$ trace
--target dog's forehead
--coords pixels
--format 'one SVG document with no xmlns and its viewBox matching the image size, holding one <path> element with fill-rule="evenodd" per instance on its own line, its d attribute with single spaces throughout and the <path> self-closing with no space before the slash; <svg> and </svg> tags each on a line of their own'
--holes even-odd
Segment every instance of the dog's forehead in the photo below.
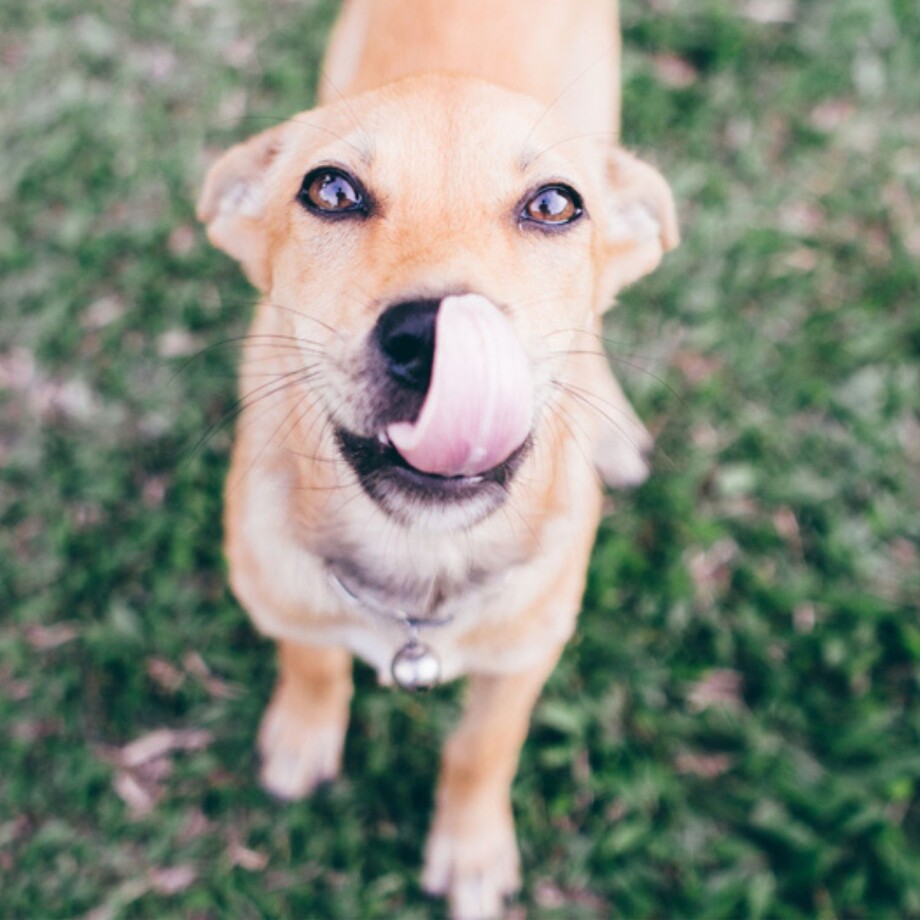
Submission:
<svg viewBox="0 0 920 920">
<path fill-rule="evenodd" d="M 352 164 L 381 181 L 411 175 L 419 182 L 474 179 L 488 173 L 494 182 L 504 177 L 511 183 L 536 168 L 544 172 L 563 172 L 579 168 L 578 140 L 554 111 L 536 100 L 475 78 L 443 74 L 428 74 L 402 79 L 383 88 L 327 107 L 320 122 L 315 115 L 303 121 L 302 148 L 309 148 L 312 156 Z"/>
<path fill-rule="evenodd" d="M 381 155 L 403 153 L 407 149 L 425 156 L 436 149 L 441 157 L 461 154 L 472 149 L 492 154 L 501 152 L 512 157 L 523 157 L 544 138 L 540 129 L 551 127 L 552 119 L 542 106 L 533 99 L 480 80 L 460 76 L 425 75 L 406 79 L 390 85 L 380 95 L 379 103 L 368 105 L 369 129 L 376 138 Z"/>
</svg>

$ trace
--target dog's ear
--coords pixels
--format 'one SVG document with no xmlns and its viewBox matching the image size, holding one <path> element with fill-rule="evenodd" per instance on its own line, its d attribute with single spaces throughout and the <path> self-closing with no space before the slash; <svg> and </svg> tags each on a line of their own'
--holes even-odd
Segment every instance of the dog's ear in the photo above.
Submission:
<svg viewBox="0 0 920 920">
<path fill-rule="evenodd" d="M 617 292 L 650 272 L 659 264 L 664 253 L 676 247 L 679 242 L 679 229 L 674 201 L 667 182 L 656 169 L 618 147 L 609 154 L 607 169 L 608 195 L 605 212 L 602 217 L 604 232 L 601 273 L 605 309 L 611 305 Z"/>
<path fill-rule="evenodd" d="M 269 172 L 283 147 L 288 123 L 267 130 L 229 149 L 209 169 L 197 206 L 197 216 L 207 227 L 208 236 L 212 243 L 239 261 L 252 283 L 261 290 L 266 290 L 270 281 L 268 261 L 268 234 L 264 219 L 268 198 L 266 186 Z"/>
</svg>

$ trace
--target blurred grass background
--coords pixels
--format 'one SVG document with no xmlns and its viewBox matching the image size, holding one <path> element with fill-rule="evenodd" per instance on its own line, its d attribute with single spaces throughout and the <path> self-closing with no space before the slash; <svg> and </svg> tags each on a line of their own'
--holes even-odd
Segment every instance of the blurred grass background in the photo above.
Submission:
<svg viewBox="0 0 920 920">
<path fill-rule="evenodd" d="M 626 294 L 608 326 L 613 363 L 658 438 L 657 474 L 635 494 L 615 496 L 597 546 L 580 630 L 538 706 L 513 793 L 527 878 L 517 917 L 920 917 L 920 130 L 920 10 L 914 0 L 623 0 L 625 142 L 657 162 L 676 190 L 685 240 L 659 272 Z M 0 25 L 0 915 L 14 917 L 439 917 L 445 908 L 419 892 L 418 870 L 441 742 L 458 710 L 456 687 L 419 699 L 381 690 L 361 666 L 343 779 L 305 804 L 282 807 L 256 787 L 253 738 L 274 674 L 271 646 L 256 637 L 226 588 L 220 549 L 221 489 L 232 425 L 191 449 L 234 403 L 234 348 L 208 347 L 243 333 L 254 297 L 234 264 L 208 247 L 192 209 L 206 163 L 219 149 L 311 104 L 320 52 L 337 4 L 329 0 L 263 3 L 252 0 L 2 0 Z"/>
</svg>

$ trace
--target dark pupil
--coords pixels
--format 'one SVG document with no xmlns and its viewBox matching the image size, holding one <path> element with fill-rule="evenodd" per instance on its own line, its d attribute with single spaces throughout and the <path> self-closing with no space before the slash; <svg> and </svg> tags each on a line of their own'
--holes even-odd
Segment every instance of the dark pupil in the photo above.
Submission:
<svg viewBox="0 0 920 920">
<path fill-rule="evenodd" d="M 351 184 L 341 176 L 327 174 L 319 180 L 316 192 L 320 206 L 330 210 L 342 210 L 357 204 L 357 193 Z"/>
<path fill-rule="evenodd" d="M 549 190 L 540 195 L 536 204 L 536 209 L 540 217 L 545 218 L 555 218 L 565 213 L 569 205 L 568 199 L 558 191 L 554 190 Z"/>
</svg>

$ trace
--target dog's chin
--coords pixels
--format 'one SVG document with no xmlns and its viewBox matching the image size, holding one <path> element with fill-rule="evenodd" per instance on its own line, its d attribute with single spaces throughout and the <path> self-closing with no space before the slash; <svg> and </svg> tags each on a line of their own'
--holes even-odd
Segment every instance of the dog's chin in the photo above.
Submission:
<svg viewBox="0 0 920 920">
<path fill-rule="evenodd" d="M 422 526 L 428 529 L 449 530 L 472 526 L 498 510 L 508 498 L 508 489 L 530 446 L 530 437 L 502 463 L 478 475 L 449 477 L 426 473 L 409 465 L 392 446 L 373 437 L 362 436 L 338 427 L 336 437 L 340 453 L 355 473 L 364 492 L 385 512 L 406 526 Z"/>
</svg>

